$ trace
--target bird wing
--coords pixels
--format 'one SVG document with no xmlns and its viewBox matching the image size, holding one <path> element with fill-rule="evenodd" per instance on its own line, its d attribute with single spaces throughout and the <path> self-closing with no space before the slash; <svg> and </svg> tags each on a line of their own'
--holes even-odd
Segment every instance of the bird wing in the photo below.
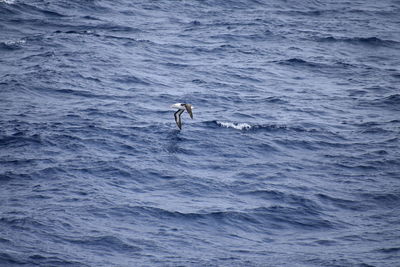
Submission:
<svg viewBox="0 0 400 267">
<path fill-rule="evenodd" d="M 177 125 L 179 128 L 180 130 L 182 127 L 181 115 L 184 111 L 185 110 L 181 109 L 179 110 L 178 111 L 174 113 L 175 120 Z"/>
<path fill-rule="evenodd" d="M 193 119 L 192 107 L 193 106 L 189 104 L 185 104 L 186 111 L 187 111 L 192 119 Z"/>
</svg>

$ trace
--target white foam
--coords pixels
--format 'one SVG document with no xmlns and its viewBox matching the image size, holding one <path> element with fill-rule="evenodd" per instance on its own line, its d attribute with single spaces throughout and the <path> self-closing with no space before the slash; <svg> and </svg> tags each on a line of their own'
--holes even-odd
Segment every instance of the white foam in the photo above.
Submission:
<svg viewBox="0 0 400 267">
<path fill-rule="evenodd" d="M 15 0 L 0 0 L 0 4 L 2 2 L 8 4 L 14 4 L 15 2 Z"/>
<path fill-rule="evenodd" d="M 246 123 L 240 123 L 224 122 L 218 122 L 217 120 L 217 124 L 223 127 L 236 129 L 239 130 L 246 130 L 251 129 L 252 126 Z"/>
<path fill-rule="evenodd" d="M 24 40 L 18 40 L 12 41 L 14 40 L 9 40 L 4 42 L 5 44 L 10 46 L 15 45 L 22 45 L 26 43 L 26 41 Z"/>
</svg>

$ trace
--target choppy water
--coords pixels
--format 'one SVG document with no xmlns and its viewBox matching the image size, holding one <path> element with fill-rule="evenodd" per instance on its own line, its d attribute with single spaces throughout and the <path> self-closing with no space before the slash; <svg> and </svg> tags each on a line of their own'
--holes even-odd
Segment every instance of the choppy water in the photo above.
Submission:
<svg viewBox="0 0 400 267">
<path fill-rule="evenodd" d="M 1 0 L 0 8 L 0 266 L 369 266 L 400 266 L 400 56 L 400 2 L 396 0 L 372 1 L 287 1 L 239 0 L 217 1 L 115 1 L 95 0 L 47 1 Z M 177 102 L 186 102 L 195 105 L 193 121 L 183 113 L 183 131 L 177 130 L 170 105 Z"/>
</svg>

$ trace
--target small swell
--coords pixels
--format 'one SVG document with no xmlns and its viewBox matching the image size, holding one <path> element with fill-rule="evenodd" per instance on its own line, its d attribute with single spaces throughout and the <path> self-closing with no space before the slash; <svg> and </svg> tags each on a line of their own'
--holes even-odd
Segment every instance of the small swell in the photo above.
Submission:
<svg viewBox="0 0 400 267">
<path fill-rule="evenodd" d="M 300 66 L 316 67 L 320 66 L 320 64 L 312 62 L 307 61 L 302 59 L 296 58 L 291 58 L 286 60 L 274 61 L 277 63 L 283 65 Z"/>
<path fill-rule="evenodd" d="M 393 105 L 396 106 L 400 105 L 400 94 L 393 94 L 395 95 L 391 95 L 382 99 L 382 103 L 389 105 Z"/>
<path fill-rule="evenodd" d="M 352 200 L 329 196 L 325 194 L 317 194 L 317 196 L 322 203 L 334 206 L 335 207 L 348 210 L 357 211 L 365 211 L 371 208 L 367 205 L 366 205 L 359 201 L 354 201 Z"/>
<path fill-rule="evenodd" d="M 148 85 L 149 83 L 144 80 L 141 79 L 132 75 L 120 75 L 120 76 L 113 79 L 115 81 L 119 83 L 128 84 L 139 84 Z"/>
<path fill-rule="evenodd" d="M 335 37 L 329 36 L 331 37 L 320 38 L 319 40 L 323 42 L 344 42 L 354 44 L 366 45 L 373 46 L 390 46 L 399 45 L 400 43 L 396 41 L 390 40 L 381 39 L 377 37 L 355 37 L 351 38 L 347 37 Z"/>
<path fill-rule="evenodd" d="M 2 225 L 6 225 L 15 229 L 24 230 L 29 229 L 33 229 L 42 228 L 46 226 L 33 218 L 24 216 L 22 217 L 1 217 L 0 220 L 0 224 Z"/>
<path fill-rule="evenodd" d="M 142 31 L 140 29 L 129 26 L 120 25 L 116 24 L 112 24 L 106 23 L 108 24 L 103 24 L 97 25 L 93 28 L 96 30 L 101 30 L 113 32 L 120 32 L 133 33 L 137 33 Z"/>
<path fill-rule="evenodd" d="M 162 217 L 166 219 L 178 219 L 181 221 L 197 221 L 202 223 L 213 223 L 217 221 L 224 224 L 250 228 L 263 229 L 267 224 L 271 227 L 280 229 L 292 226 L 293 227 L 305 229 L 326 228 L 331 228 L 335 226 L 330 222 L 320 218 L 319 213 L 314 207 L 305 207 L 303 206 L 294 208 L 277 206 L 252 208 L 240 211 L 223 211 L 201 212 L 196 212 L 184 213 L 176 211 L 171 211 L 153 207 L 138 207 L 134 208 L 142 213 L 146 213 L 152 216 Z M 246 222 L 246 226 L 243 226 L 243 222 Z"/>
<path fill-rule="evenodd" d="M 19 260 L 15 257 L 11 255 L 4 252 L 0 252 L 0 262 L 5 264 L 16 265 L 22 265 L 26 263 L 24 262 Z"/>
<path fill-rule="evenodd" d="M 369 105 L 381 107 L 390 109 L 395 110 L 400 110 L 400 94 L 393 94 L 385 97 L 367 101 L 363 101 L 360 103 L 363 107 L 365 105 L 369 106 Z"/>
<path fill-rule="evenodd" d="M 11 241 L 7 239 L 3 238 L 0 237 L 0 243 L 8 243 L 6 244 L 11 243 Z"/>
<path fill-rule="evenodd" d="M 8 171 L 4 173 L 0 173 L 0 182 L 7 182 L 11 180 L 16 179 L 21 180 L 22 178 L 24 179 L 28 179 L 32 176 L 28 174 L 13 173 L 15 172 L 13 172 Z"/>
<path fill-rule="evenodd" d="M 394 247 L 390 248 L 384 248 L 376 250 L 379 252 L 386 253 L 396 253 L 396 254 L 400 252 L 400 247 Z"/>
<path fill-rule="evenodd" d="M 116 237 L 112 236 L 104 236 L 94 237 L 88 236 L 90 237 L 85 237 L 81 239 L 67 239 L 69 242 L 82 245 L 84 246 L 93 247 L 99 247 L 104 248 L 110 250 L 123 251 L 127 250 L 133 252 L 137 252 L 142 250 L 141 248 L 130 244 Z"/>
<path fill-rule="evenodd" d="M 258 197 L 267 200 L 279 203 L 285 203 L 300 207 L 301 208 L 307 208 L 307 209 L 316 211 L 317 210 L 321 210 L 321 207 L 315 202 L 302 196 L 273 190 L 254 190 L 250 191 L 246 191 L 241 193 L 249 196 Z"/>
<path fill-rule="evenodd" d="M 397 207 L 400 203 L 400 197 L 397 192 L 393 193 L 384 194 L 378 193 L 366 193 L 360 194 L 360 196 L 368 201 L 368 202 L 373 203 L 379 208 L 386 207 L 392 208 Z"/>
<path fill-rule="evenodd" d="M 43 144 L 43 140 L 42 139 L 39 135 L 35 134 L 30 136 L 22 136 L 15 134 L 12 136 L 0 136 L 0 145 L 5 146 L 24 146 L 30 144 Z"/>
<path fill-rule="evenodd" d="M 47 256 L 36 254 L 32 254 L 34 255 L 29 256 L 29 260 L 26 262 L 24 262 L 24 265 L 27 264 L 43 266 L 89 266 L 80 262 L 68 260 L 62 258 L 51 256 L 47 257 Z"/>
<path fill-rule="evenodd" d="M 264 101 L 266 101 L 270 103 L 283 104 L 288 104 L 289 102 L 279 97 L 272 96 L 274 97 L 269 97 L 263 100 Z"/>
</svg>

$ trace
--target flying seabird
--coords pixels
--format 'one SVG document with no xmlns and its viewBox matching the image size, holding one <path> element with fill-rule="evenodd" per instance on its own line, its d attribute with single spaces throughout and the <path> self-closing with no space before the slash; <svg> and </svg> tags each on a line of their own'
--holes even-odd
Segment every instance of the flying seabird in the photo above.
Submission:
<svg viewBox="0 0 400 267">
<path fill-rule="evenodd" d="M 191 104 L 177 103 L 171 106 L 172 108 L 176 108 L 179 110 L 175 112 L 174 115 L 176 123 L 180 130 L 182 129 L 182 125 L 181 114 L 186 110 L 189 114 L 192 119 L 193 119 L 193 117 L 192 108 L 193 108 Z"/>
</svg>

